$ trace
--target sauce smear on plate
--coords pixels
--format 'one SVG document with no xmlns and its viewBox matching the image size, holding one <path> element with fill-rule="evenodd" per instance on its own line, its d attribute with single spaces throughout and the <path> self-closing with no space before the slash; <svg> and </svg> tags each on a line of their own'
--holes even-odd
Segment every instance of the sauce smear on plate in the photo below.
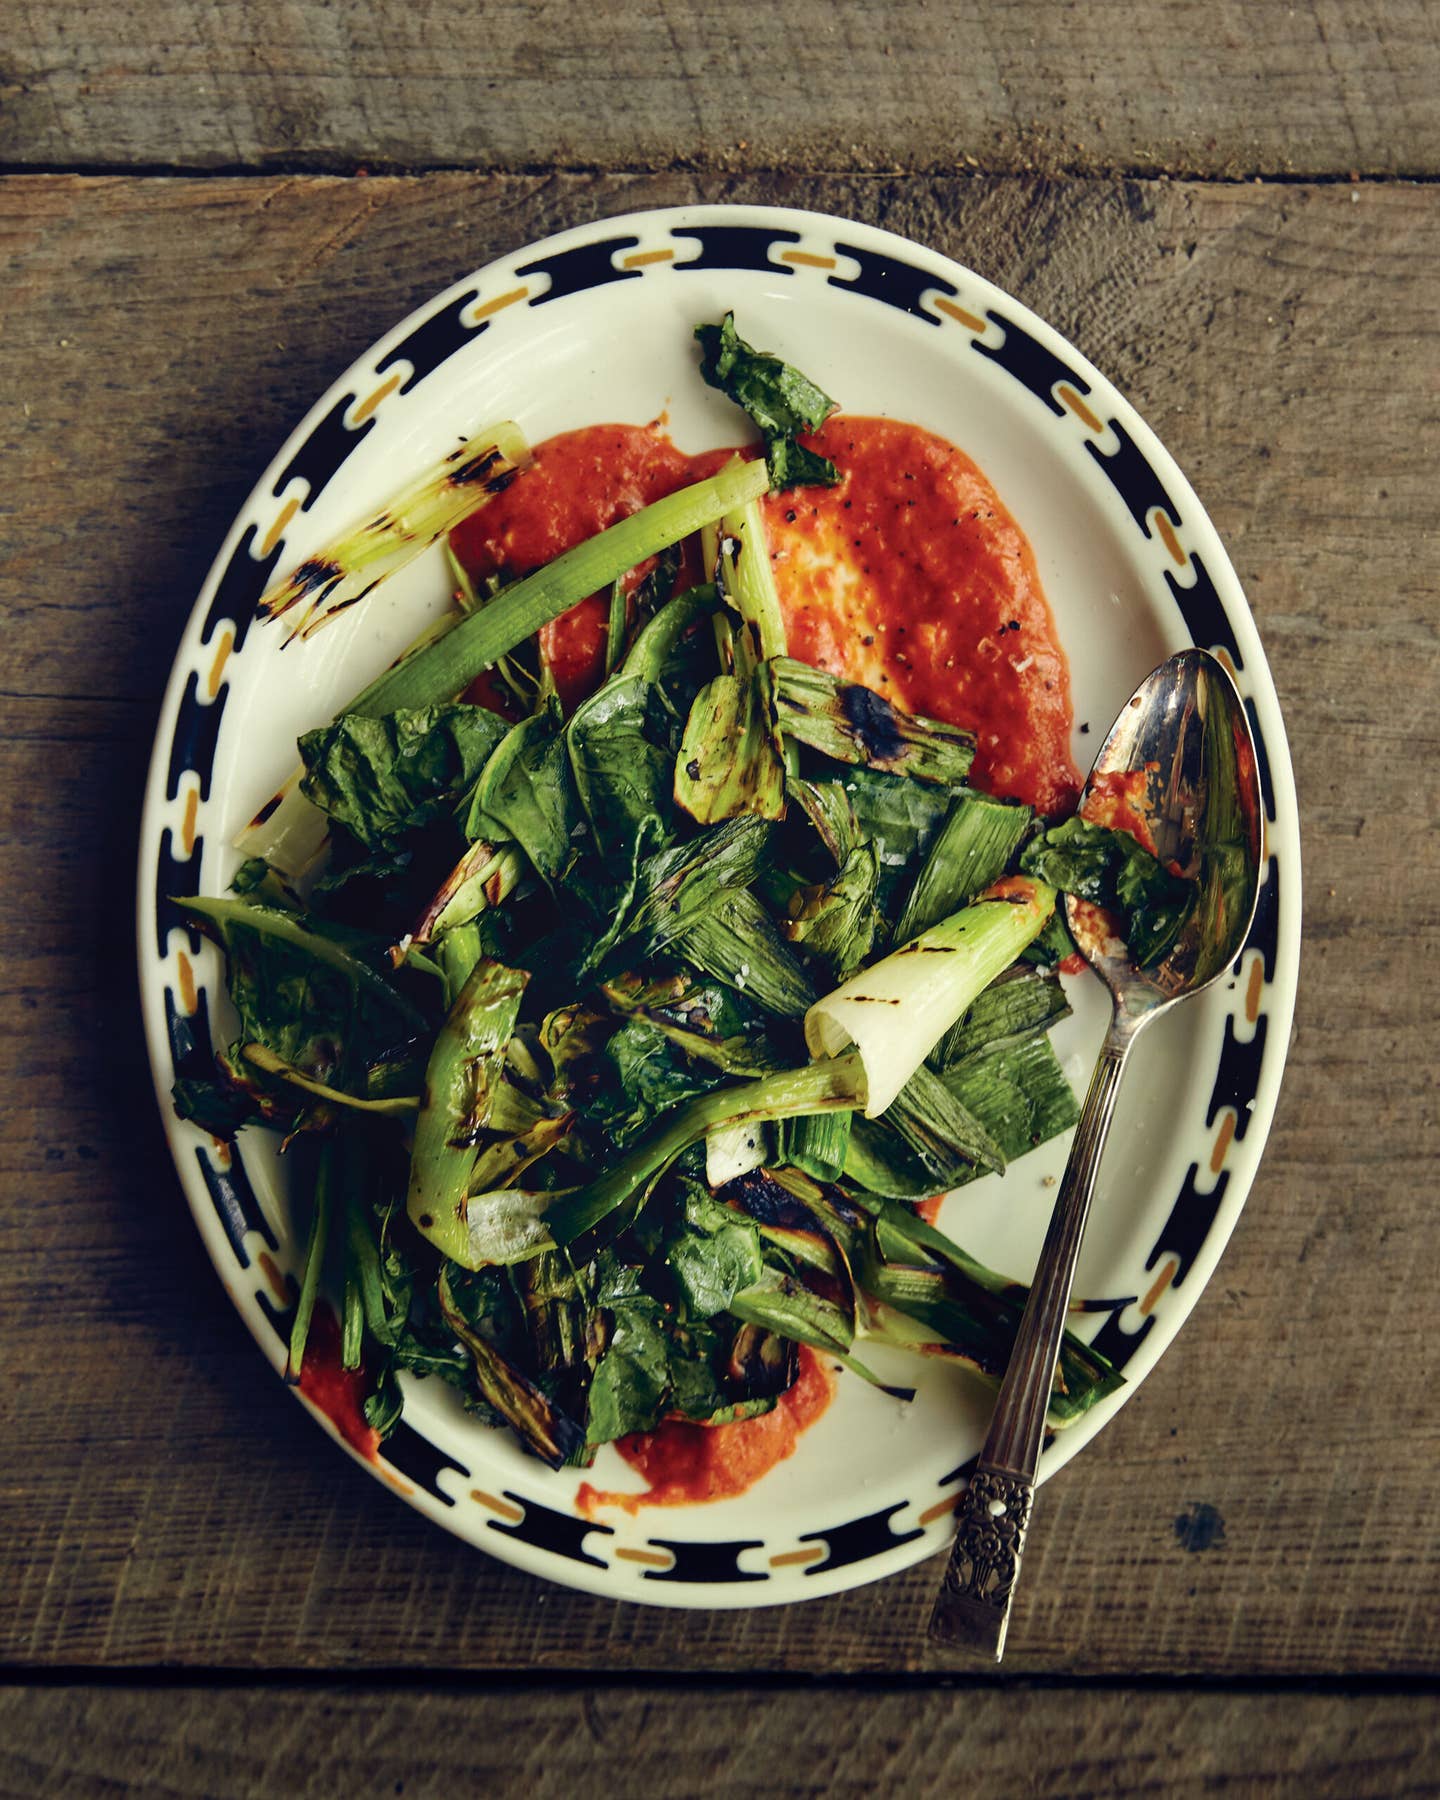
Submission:
<svg viewBox="0 0 1440 1800">
<path fill-rule="evenodd" d="M 315 1306 L 298 1383 L 301 1393 L 329 1418 L 342 1438 L 364 1458 L 376 1462 L 381 1441 L 379 1433 L 364 1419 L 363 1404 L 372 1383 L 364 1365 L 349 1371 L 341 1366 L 341 1331 L 333 1310 L 322 1301 Z"/>
<path fill-rule="evenodd" d="M 677 1505 L 719 1500 L 745 1492 L 794 1450 L 801 1434 L 824 1412 L 833 1395 L 834 1379 L 823 1359 L 808 1346 L 800 1346 L 798 1377 L 769 1413 L 733 1423 L 713 1426 L 666 1419 L 655 1431 L 618 1439 L 616 1446 L 623 1458 L 649 1481 L 649 1489 L 635 1494 L 597 1490 L 586 1481 L 577 1494 L 577 1506 L 589 1517 L 600 1506 L 617 1506 L 633 1513 L 642 1505 Z"/>
<path fill-rule="evenodd" d="M 976 732 L 975 786 L 1055 815 L 1072 811 L 1081 785 L 1069 749 L 1072 718 L 1068 671 L 1027 540 L 975 463 L 944 439 L 899 421 L 839 415 L 808 442 L 837 462 L 843 477 L 837 488 L 805 488 L 769 495 L 763 503 L 777 585 L 793 655 L 874 689 L 899 706 Z M 457 528 L 451 541 L 461 561 L 477 579 L 527 574 L 612 523 L 722 466 L 730 451 L 686 457 L 657 426 L 602 425 L 562 434 L 536 446 L 532 463 L 510 487 Z M 571 708 L 602 679 L 609 596 L 596 594 L 544 628 L 540 641 L 563 703 Z"/>
<path fill-rule="evenodd" d="M 769 495 L 763 504 L 792 655 L 871 687 L 905 710 L 968 728 L 978 736 L 971 781 L 992 794 L 1025 801 L 1047 816 L 1072 812 L 1081 786 L 1069 749 L 1073 717 L 1067 668 L 1028 542 L 979 468 L 954 445 L 911 424 L 841 415 L 831 419 L 809 443 L 836 462 L 842 473 L 840 485 Z"/>
</svg>

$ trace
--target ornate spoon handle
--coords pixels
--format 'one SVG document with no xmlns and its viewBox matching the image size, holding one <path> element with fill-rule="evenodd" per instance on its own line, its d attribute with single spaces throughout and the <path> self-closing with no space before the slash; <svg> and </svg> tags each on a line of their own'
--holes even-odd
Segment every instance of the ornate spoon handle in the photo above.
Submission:
<svg viewBox="0 0 1440 1800">
<path fill-rule="evenodd" d="M 1080 1247 L 1126 1056 L 1140 1020 L 1116 1013 L 1097 1061 L 984 1448 L 957 1512 L 957 1532 L 944 1582 L 930 1621 L 930 1634 L 936 1641 L 1000 1658 L 1030 1517 L 1046 1418 Z"/>
</svg>

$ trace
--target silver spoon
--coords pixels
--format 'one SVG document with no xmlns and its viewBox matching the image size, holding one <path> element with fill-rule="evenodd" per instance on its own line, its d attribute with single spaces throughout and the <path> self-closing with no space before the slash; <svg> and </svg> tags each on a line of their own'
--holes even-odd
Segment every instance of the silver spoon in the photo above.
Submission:
<svg viewBox="0 0 1440 1800">
<path fill-rule="evenodd" d="M 1261 858 L 1261 799 L 1255 752 L 1245 712 L 1226 669 L 1209 653 L 1193 648 L 1171 658 L 1148 677 L 1122 711 L 1096 758 L 1080 804 L 1084 813 L 1102 777 L 1144 771 L 1132 801 L 1147 823 L 1160 860 L 1198 883 L 1197 899 L 1174 944 L 1155 967 L 1143 968 L 1114 933 L 1115 921 L 1067 895 L 1065 915 L 1076 944 L 1111 991 L 1114 1011 L 1073 1139 L 1070 1155 L 985 1445 L 957 1512 L 957 1534 L 929 1631 L 938 1642 L 1000 1659 L 1031 1511 L 1046 1418 L 1083 1233 L 1127 1055 L 1139 1031 L 1153 1018 L 1208 986 L 1236 961 L 1254 918 Z"/>
</svg>

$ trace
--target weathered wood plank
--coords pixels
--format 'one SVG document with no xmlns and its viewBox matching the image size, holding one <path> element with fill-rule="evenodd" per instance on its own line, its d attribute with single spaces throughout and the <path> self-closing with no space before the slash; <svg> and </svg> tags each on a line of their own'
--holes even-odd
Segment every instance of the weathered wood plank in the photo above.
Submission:
<svg viewBox="0 0 1440 1800">
<path fill-rule="evenodd" d="M 988 1689 L 898 1690 L 511 1688 L 491 1693 L 460 1689 L 276 1685 L 257 1688 L 0 1688 L 0 1790 L 15 1795 L 62 1797 L 142 1791 L 187 1800 L 243 1800 L 248 1797 L 403 1793 L 408 1800 L 462 1793 L 566 1799 L 576 1793 L 777 1797 L 877 1794 L 1064 1797 L 1162 1793 L 1177 1800 L 1229 1791 L 1322 1800 L 1392 1800 L 1436 1792 L 1440 1778 L 1440 1715 L 1431 1695 Z"/>
<path fill-rule="evenodd" d="M 796 0 L 758 9 L 744 0 L 718 0 L 707 8 L 613 0 L 578 8 L 516 0 L 474 8 L 406 0 L 361 7 L 264 0 L 215 7 L 200 0 L 147 0 L 126 9 L 90 2 L 14 8 L 0 75 L 0 160 L 13 166 L 402 168 L 687 167 L 726 171 L 1051 171 L 1201 174 L 1433 173 L 1440 165 L 1440 116 L 1433 104 L 1440 64 L 1434 9 L 1423 0 L 1308 0 L 1298 7 L 1254 6 L 1243 0 L 1096 0 L 1081 6 L 1013 0 L 843 0 L 819 10 Z"/>
<path fill-rule="evenodd" d="M 0 245 L 10 270 L 0 344 L 0 448 L 11 476 L 0 526 L 0 824 L 7 939 L 1 967 L 0 1310 L 6 1321 L 3 1657 L 27 1663 L 354 1667 L 900 1670 L 918 1662 L 934 1569 L 801 1610 L 679 1617 L 568 1596 L 466 1552 L 346 1467 L 263 1368 L 204 1261 L 165 1157 L 135 1027 L 127 892 L 151 710 L 200 570 L 268 451 L 327 379 L 410 304 L 473 264 L 557 225 L 638 205 L 733 195 L 731 183 L 696 178 L 446 178 L 415 180 L 90 181 L 33 177 L 0 183 Z M 860 180 L 744 182 L 744 194 L 875 219 L 961 255 L 1037 306 L 1123 383 L 1187 468 L 1230 543 L 1276 665 L 1306 808 L 1309 954 L 1288 1088 L 1260 1182 L 1218 1278 L 1160 1370 L 1102 1440 L 1046 1491 L 1006 1666 L 1020 1671 L 1432 1672 L 1440 1668 L 1440 1520 L 1433 1407 L 1440 1355 L 1414 1280 L 1440 1253 L 1433 1189 L 1432 982 L 1440 885 L 1437 589 L 1429 561 L 1440 200 L 1432 189 L 1317 189 L 973 180 L 892 183 Z M 1224 1543 L 1187 1553 L 1175 1521 L 1202 1500 L 1224 1515 Z"/>
</svg>

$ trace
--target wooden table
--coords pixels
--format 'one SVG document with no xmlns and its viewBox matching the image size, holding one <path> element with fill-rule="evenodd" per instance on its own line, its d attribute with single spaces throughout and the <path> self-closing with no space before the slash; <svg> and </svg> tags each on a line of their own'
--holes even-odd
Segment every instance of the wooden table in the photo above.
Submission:
<svg viewBox="0 0 1440 1800">
<path fill-rule="evenodd" d="M 138 0 L 129 8 L 39 3 L 11 11 L 0 61 L 0 342 L 3 886 L 0 1276 L 5 1430 L 0 1788 L 25 1794 L 610 1793 L 1416 1793 L 1440 1787 L 1440 1441 L 1435 1133 L 1440 854 L 1435 466 L 1440 443 L 1440 11 L 1418 0 L 1049 5 L 940 0 L 556 6 Z M 627 208 L 732 198 L 810 206 L 895 227 L 979 269 L 1049 318 L 1125 389 L 1186 468 L 1226 540 L 1257 615 L 1287 715 L 1303 810 L 1306 952 L 1290 1069 L 1264 1167 L 1219 1273 L 1162 1366 L 1099 1441 L 1046 1489 L 1003 1675 L 946 1675 L 924 1645 L 934 1565 L 825 1603 L 750 1613 L 663 1613 L 571 1595 L 464 1550 L 347 1467 L 263 1367 L 205 1260 L 170 1166 L 143 1064 L 133 972 L 131 890 L 140 791 L 159 695 L 181 624 L 227 522 L 287 429 L 332 376 L 413 304 L 460 274 L 551 229 Z"/>
</svg>

